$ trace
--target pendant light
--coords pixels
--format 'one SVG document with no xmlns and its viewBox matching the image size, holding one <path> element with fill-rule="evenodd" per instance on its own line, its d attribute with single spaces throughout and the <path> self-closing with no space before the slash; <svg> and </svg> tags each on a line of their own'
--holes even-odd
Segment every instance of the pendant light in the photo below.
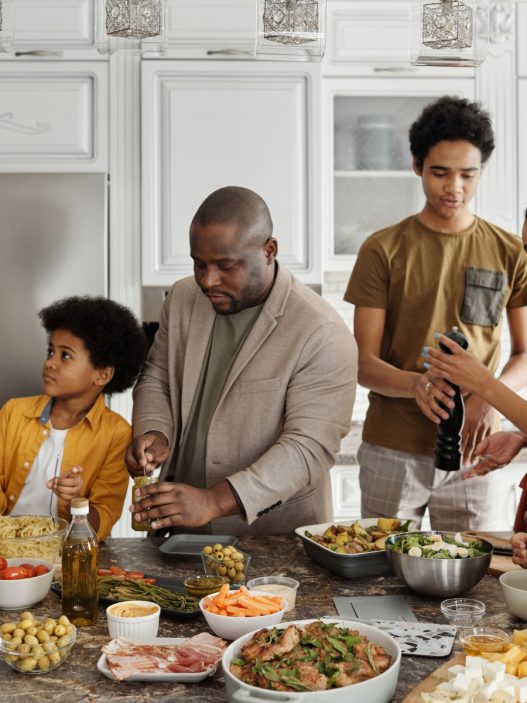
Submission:
<svg viewBox="0 0 527 703">
<path fill-rule="evenodd" d="M 128 51 L 133 53 L 161 55 L 166 52 L 165 22 L 166 0 L 97 0 L 96 13 L 96 36 L 97 46 L 100 53 L 110 53 L 114 51 Z"/>
<path fill-rule="evenodd" d="M 412 0 L 411 11 L 411 39 L 410 60 L 413 65 L 464 66 L 470 67 L 479 66 L 487 56 L 489 36 L 489 0 Z"/>
<path fill-rule="evenodd" d="M 275 54 L 319 59 L 324 55 L 326 38 L 325 31 L 326 9 L 326 0 L 257 0 L 257 31 L 256 54 Z"/>
</svg>

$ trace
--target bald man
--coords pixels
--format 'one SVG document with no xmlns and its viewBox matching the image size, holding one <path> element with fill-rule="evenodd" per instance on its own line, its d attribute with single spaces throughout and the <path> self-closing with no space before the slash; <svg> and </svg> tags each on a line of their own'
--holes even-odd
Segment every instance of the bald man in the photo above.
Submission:
<svg viewBox="0 0 527 703">
<path fill-rule="evenodd" d="M 277 245 L 267 204 L 255 192 L 241 187 L 225 187 L 214 192 L 201 204 L 190 225 L 190 253 L 194 263 L 194 276 L 175 282 L 162 307 L 159 330 L 134 393 L 133 420 L 134 438 L 126 457 L 131 476 L 150 472 L 162 463 L 159 483 L 138 489 L 139 502 L 129 508 L 137 521 L 148 519 L 159 533 L 190 531 L 223 534 L 265 534 L 288 532 L 300 525 L 329 521 L 333 518 L 329 472 L 343 436 L 349 431 L 356 386 L 357 356 L 355 341 L 342 319 L 326 301 L 301 283 L 277 261 Z"/>
</svg>

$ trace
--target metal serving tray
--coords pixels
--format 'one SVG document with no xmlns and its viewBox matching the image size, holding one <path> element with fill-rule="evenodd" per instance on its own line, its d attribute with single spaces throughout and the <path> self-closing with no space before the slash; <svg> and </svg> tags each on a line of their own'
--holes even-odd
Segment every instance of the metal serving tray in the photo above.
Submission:
<svg viewBox="0 0 527 703">
<path fill-rule="evenodd" d="M 295 533 L 302 539 L 305 552 L 313 561 L 342 577 L 346 579 L 354 579 L 364 577 L 387 575 L 393 573 L 388 563 L 385 550 L 357 554 L 343 554 L 335 552 L 315 542 L 304 534 L 306 530 L 313 534 L 320 534 L 333 524 L 348 526 L 358 521 L 362 527 L 368 527 L 377 524 L 377 518 L 369 518 L 361 520 L 338 521 L 302 526 L 295 529 Z"/>
</svg>

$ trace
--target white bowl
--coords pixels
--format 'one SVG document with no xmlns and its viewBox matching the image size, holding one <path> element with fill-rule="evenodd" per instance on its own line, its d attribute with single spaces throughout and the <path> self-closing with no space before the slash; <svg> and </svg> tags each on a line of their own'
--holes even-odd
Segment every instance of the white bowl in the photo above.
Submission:
<svg viewBox="0 0 527 703">
<path fill-rule="evenodd" d="M 18 566 L 25 563 L 37 566 L 42 564 L 48 568 L 48 572 L 39 576 L 13 580 L 0 580 L 0 608 L 6 610 L 15 610 L 28 608 L 38 603 L 46 597 L 50 589 L 54 573 L 54 567 L 53 563 L 40 559 L 24 557 L 6 559 L 9 567 Z"/>
<path fill-rule="evenodd" d="M 227 640 L 234 640 L 246 634 L 266 627 L 270 627 L 280 623 L 286 610 L 287 605 L 284 599 L 282 599 L 282 607 L 280 611 L 268 615 L 241 617 L 221 615 L 210 612 L 204 608 L 204 604 L 205 598 L 213 597 L 216 593 L 200 599 L 199 606 L 211 630 L 218 636 Z M 275 594 L 263 591 L 249 591 L 251 595 L 257 595 L 275 597 Z"/>
<path fill-rule="evenodd" d="M 287 603 L 286 612 L 292 611 L 295 607 L 297 590 L 300 584 L 297 580 L 286 576 L 271 575 L 269 576 L 257 577 L 252 579 L 247 582 L 247 588 L 250 590 L 257 590 L 261 589 L 279 596 L 283 598 Z"/>
<path fill-rule="evenodd" d="M 504 599 L 507 606 L 510 612 L 521 620 L 527 621 L 527 571 L 521 570 L 514 570 L 501 575 L 499 579 Z"/>
<path fill-rule="evenodd" d="M 241 649 L 251 637 L 253 632 L 240 638 L 227 647 L 222 658 L 222 664 L 227 692 L 228 701 L 264 701 L 268 700 L 289 701 L 310 701 L 314 703 L 321 701 L 335 703 L 388 703 L 393 697 L 397 684 L 401 660 L 401 650 L 399 644 L 391 636 L 375 627 L 354 621 L 324 618 L 324 622 L 339 624 L 347 628 L 355 630 L 368 638 L 370 642 L 382 646 L 392 658 L 391 665 L 386 671 L 371 679 L 344 687 L 324 691 L 296 693 L 265 690 L 242 682 L 230 672 L 230 663 L 240 656 Z M 291 625 L 304 626 L 314 621 L 314 619 L 283 623 L 278 626 L 279 630 Z"/>
<path fill-rule="evenodd" d="M 143 642 L 150 638 L 154 638 L 157 636 L 161 609 L 159 605 L 153 602 L 136 600 L 137 601 L 126 601 L 114 603 L 106 609 L 108 628 L 110 636 L 114 639 L 121 637 L 139 642 Z M 126 609 L 129 611 L 135 608 L 153 610 L 151 613 L 139 616 L 119 615 L 119 611 Z"/>
</svg>

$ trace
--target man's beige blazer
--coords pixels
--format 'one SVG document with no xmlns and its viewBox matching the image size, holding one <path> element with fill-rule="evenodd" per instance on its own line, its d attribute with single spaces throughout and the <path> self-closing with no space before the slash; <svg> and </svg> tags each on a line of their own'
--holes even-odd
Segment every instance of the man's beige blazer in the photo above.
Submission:
<svg viewBox="0 0 527 703">
<path fill-rule="evenodd" d="M 212 521 L 211 528 L 217 534 L 253 534 L 289 532 L 298 526 L 332 520 L 331 487 L 329 473 L 342 438 L 349 430 L 356 388 L 357 354 L 355 340 L 343 320 L 327 302 L 292 276 L 286 268 L 279 266 L 273 287 L 231 370 L 210 425 L 206 451 L 206 486 L 212 486 L 227 478 L 238 494 L 246 511 L 246 519 L 241 516 L 227 517 Z M 158 331 L 143 372 L 134 391 L 133 424 L 134 437 L 156 429 L 169 438 L 170 454 L 161 471 L 161 481 L 169 470 L 189 414 L 216 313 L 191 276 L 175 283 L 163 304 Z"/>
</svg>

